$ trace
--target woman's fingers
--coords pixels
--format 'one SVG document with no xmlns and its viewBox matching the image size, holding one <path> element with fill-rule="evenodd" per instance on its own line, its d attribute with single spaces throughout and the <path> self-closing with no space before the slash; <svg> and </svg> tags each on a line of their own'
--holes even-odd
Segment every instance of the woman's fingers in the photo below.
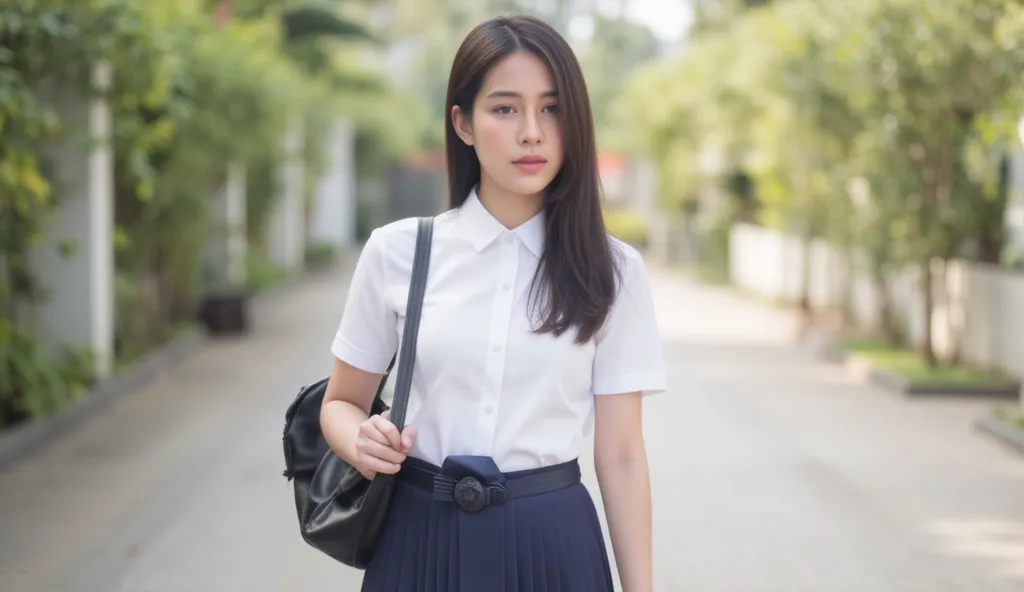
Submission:
<svg viewBox="0 0 1024 592">
<path fill-rule="evenodd" d="M 403 450 L 401 439 L 401 435 L 396 426 L 387 419 L 381 416 L 377 416 L 371 420 L 372 424 L 386 440 L 382 443 L 391 447 L 396 450 Z M 373 438 L 377 441 L 380 442 L 378 438 Z"/>
<path fill-rule="evenodd" d="M 408 451 L 412 446 L 415 440 L 417 434 L 417 430 L 415 426 L 407 426 L 403 431 L 401 435 L 401 441 L 404 451 Z"/>
<path fill-rule="evenodd" d="M 400 464 L 405 460 L 406 456 L 404 453 L 393 449 L 386 445 L 373 441 L 367 441 L 362 450 L 364 454 L 390 463 Z"/>
</svg>

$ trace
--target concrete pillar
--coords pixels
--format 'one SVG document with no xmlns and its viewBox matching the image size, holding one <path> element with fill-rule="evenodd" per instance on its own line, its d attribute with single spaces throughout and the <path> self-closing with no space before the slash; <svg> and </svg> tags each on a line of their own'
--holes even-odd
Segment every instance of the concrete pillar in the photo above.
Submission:
<svg viewBox="0 0 1024 592">
<path fill-rule="evenodd" d="M 243 285 L 247 282 L 246 187 L 246 175 L 244 165 L 236 162 L 229 165 L 224 188 L 213 198 L 211 216 L 213 224 L 207 241 L 206 262 L 206 279 L 211 288 Z"/>
<path fill-rule="evenodd" d="M 357 199 L 366 210 L 367 222 L 362 232 L 367 233 L 375 228 L 388 222 L 388 185 L 386 180 L 381 177 L 360 176 L 357 182 Z M 367 236 L 359 236 L 357 227 L 356 243 L 362 242 Z"/>
<path fill-rule="evenodd" d="M 310 240 L 311 244 L 329 244 L 338 251 L 348 248 L 355 242 L 356 226 L 356 181 L 354 155 L 355 125 L 349 120 L 338 120 L 333 125 L 326 143 L 327 169 L 318 181 L 314 196 L 313 213 L 311 219 Z"/>
<path fill-rule="evenodd" d="M 306 239 L 305 232 L 303 198 L 303 182 L 304 170 L 302 154 L 303 136 L 301 119 L 295 118 L 283 140 L 284 145 L 285 161 L 280 163 L 277 199 L 268 229 L 269 234 L 268 241 L 269 256 L 273 263 L 290 272 L 301 270 L 304 264 Z"/>
<path fill-rule="evenodd" d="M 246 171 L 244 165 L 236 162 L 229 165 L 225 194 L 225 218 L 228 235 L 227 254 L 227 275 L 229 283 L 233 285 L 244 285 L 247 281 L 247 202 Z"/>
<path fill-rule="evenodd" d="M 66 131 L 58 144 L 47 151 L 53 173 L 53 190 L 58 202 L 54 217 L 45 228 L 40 246 L 33 254 L 33 268 L 50 295 L 34 314 L 33 327 L 44 343 L 53 351 L 65 343 L 88 346 L 95 357 L 95 373 L 100 378 L 108 377 L 112 370 L 114 334 L 113 169 L 112 151 L 108 143 L 111 132 L 111 111 L 102 98 L 88 99 L 58 85 L 44 86 L 41 90 L 45 99 L 52 98 Z M 100 62 L 92 70 L 92 83 L 99 91 L 109 88 L 113 70 L 108 62 Z M 88 132 L 83 138 L 79 133 L 83 128 Z"/>
<path fill-rule="evenodd" d="M 1009 195 L 1006 210 L 1007 238 L 1010 248 L 1012 260 L 1007 263 L 1014 264 L 1024 263 L 1024 149 L 1015 146 L 1010 155 Z M 1024 142 L 1024 118 L 1021 118 L 1021 141 Z"/>
</svg>

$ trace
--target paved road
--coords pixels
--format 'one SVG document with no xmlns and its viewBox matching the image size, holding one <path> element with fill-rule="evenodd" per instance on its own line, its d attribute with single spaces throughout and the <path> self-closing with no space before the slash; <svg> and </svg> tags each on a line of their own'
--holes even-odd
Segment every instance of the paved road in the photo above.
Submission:
<svg viewBox="0 0 1024 592">
<path fill-rule="evenodd" d="M 651 400 L 646 410 L 656 509 L 657 590 L 704 592 L 997 592 L 1024 589 L 1024 461 L 972 432 L 968 424 L 989 403 L 951 400 L 911 402 L 852 382 L 834 368 L 819 365 L 789 343 L 796 327 L 784 315 L 652 268 L 671 373 L 671 393 Z M 177 369 L 66 438 L 0 476 L 0 590 L 7 592 L 188 592 L 358 590 L 359 575 L 320 556 L 298 539 L 288 486 L 280 475 L 282 414 L 299 384 L 322 374 L 329 366 L 328 346 L 344 296 L 344 272 L 317 278 L 276 301 L 249 340 L 209 343 Z"/>
</svg>

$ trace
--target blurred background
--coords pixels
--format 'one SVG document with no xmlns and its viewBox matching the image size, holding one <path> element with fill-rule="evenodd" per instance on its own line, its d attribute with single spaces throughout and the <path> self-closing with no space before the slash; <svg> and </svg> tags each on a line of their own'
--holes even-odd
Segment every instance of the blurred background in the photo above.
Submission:
<svg viewBox="0 0 1024 592">
<path fill-rule="evenodd" d="M 642 200 L 631 196 L 629 177 L 644 166 L 617 141 L 612 107 L 631 71 L 679 47 L 690 10 L 685 2 L 560 2 L 385 0 L 288 1 L 280 0 L 87 1 L 79 2 L 7 0 L 0 9 L 0 66 L 2 74 L 2 253 L 0 269 L 0 324 L 5 356 L 0 364 L 0 426 L 53 411 L 70 395 L 172 337 L 208 306 L 236 300 L 249 289 L 262 290 L 357 247 L 372 228 L 397 218 L 444 210 L 443 110 L 448 70 L 458 44 L 473 25 L 497 12 L 520 9 L 541 14 L 573 40 L 586 67 L 602 137 L 602 159 L 611 198 L 629 212 L 630 201 L 651 202 L 654 190 L 645 182 Z M 636 213 L 615 214 L 618 226 L 638 240 L 644 224 Z"/>
<path fill-rule="evenodd" d="M 796 398 L 715 409 L 716 420 L 741 422 L 753 409 L 812 439 L 823 417 L 868 430 L 849 434 L 849 452 L 893 465 L 868 496 L 891 501 L 917 495 L 934 503 L 937 521 L 956 509 L 996 527 L 962 554 L 1004 561 L 928 581 L 907 558 L 906 571 L 872 562 L 878 579 L 796 580 L 791 572 L 730 585 L 697 567 L 722 558 L 697 554 L 688 576 L 659 575 L 667 590 L 1024 590 L 1024 4 L 1012 0 L 0 0 L 0 589 L 143 589 L 125 584 L 125 568 L 67 546 L 68 575 L 88 563 L 95 579 L 43 578 L 28 558 L 47 554 L 40 519 L 54 478 L 77 492 L 103 494 L 99 485 L 68 481 L 91 437 L 116 439 L 90 458 L 114 462 L 128 476 L 134 458 L 153 460 L 142 441 L 199 442 L 194 422 L 204 407 L 166 408 L 142 418 L 121 407 L 115 424 L 96 424 L 99 413 L 123 395 L 267 389 L 261 402 L 272 432 L 293 391 L 327 368 L 323 355 L 344 299 L 344 278 L 373 227 L 404 217 L 438 213 L 447 206 L 442 127 L 447 74 L 457 45 L 477 22 L 506 10 L 542 16 L 569 39 L 585 69 L 598 132 L 608 231 L 641 249 L 651 270 L 675 388 L 704 403 L 668 402 L 669 416 L 694 418 L 693 445 L 703 447 L 723 434 L 698 426 L 713 401 L 748 395 L 778 370 L 800 380 L 779 389 Z M 768 562 L 800 517 L 764 531 Z M 226 585 L 171 585 L 147 567 L 150 589 L 248 589 Z M 743 388 L 697 372 L 702 363 L 726 364 Z M 873 411 L 862 392 L 885 393 L 900 410 Z M 667 482 L 692 480 L 673 460 L 654 472 Z M 902 490 L 886 478 L 916 478 L 938 493 Z M 51 447 L 89 417 L 93 424 L 106 426 Z M 671 523 L 673 532 L 699 526 L 702 517 L 685 513 Z M 839 383 L 861 391 L 830 408 Z M 845 550 L 843 557 L 874 558 L 872 545 Z M 758 442 L 786 442 L 784 431 L 760 434 Z M 271 447 L 261 466 L 271 473 L 279 452 Z M 919 450 L 923 442 L 948 448 L 950 456 Z M 997 465 L 980 486 L 974 469 Z M 968 523 L 940 523 L 961 534 Z M 256 589 L 294 589 L 279 581 Z M 226 446 L 210 432 L 209 447 Z M 138 427 L 161 425 L 161 436 Z"/>
</svg>

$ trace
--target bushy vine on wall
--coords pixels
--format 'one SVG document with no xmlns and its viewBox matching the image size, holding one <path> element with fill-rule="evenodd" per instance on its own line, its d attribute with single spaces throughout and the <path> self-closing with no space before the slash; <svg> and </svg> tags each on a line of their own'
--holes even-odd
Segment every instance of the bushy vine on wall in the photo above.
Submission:
<svg viewBox="0 0 1024 592">
<path fill-rule="evenodd" d="M 179 323 L 191 319 L 200 288 L 202 259 L 210 202 L 223 184 L 229 161 L 257 167 L 277 162 L 281 136 L 293 114 L 324 112 L 315 107 L 331 102 L 326 84 L 302 73 L 279 47 L 280 24 L 272 18 L 231 21 L 217 26 L 199 2 L 156 2 L 129 0 L 15 0 L 0 7 L 0 398 L 0 426 L 22 418 L 44 416 L 84 389 L 90 379 L 88 353 L 74 347 L 71 356 L 55 356 L 37 343 L 22 317 L 47 296 L 31 268 L 30 254 L 40 240 L 62 195 L 43 159 L 45 145 L 61 142 L 82 131 L 60 117 L 54 99 L 71 92 L 86 100 L 94 91 L 89 81 L 95 64 L 107 61 L 113 74 L 111 86 L 104 93 L 112 114 L 113 136 L 111 140 L 115 165 L 117 348 L 120 358 L 128 358 L 167 338 Z"/>
</svg>

